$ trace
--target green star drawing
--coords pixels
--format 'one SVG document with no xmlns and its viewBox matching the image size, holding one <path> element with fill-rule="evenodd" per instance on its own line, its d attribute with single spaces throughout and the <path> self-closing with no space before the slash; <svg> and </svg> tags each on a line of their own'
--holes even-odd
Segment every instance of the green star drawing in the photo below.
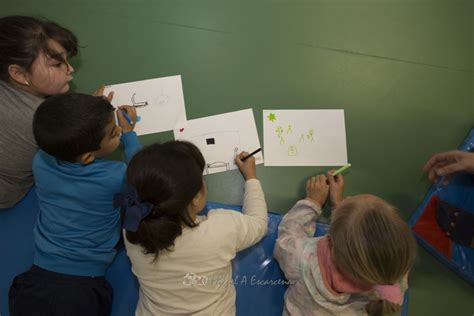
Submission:
<svg viewBox="0 0 474 316">
<path fill-rule="evenodd" d="M 272 122 L 276 121 L 276 119 L 277 119 L 275 114 L 274 113 L 270 113 L 267 117 L 268 120 Z"/>
</svg>

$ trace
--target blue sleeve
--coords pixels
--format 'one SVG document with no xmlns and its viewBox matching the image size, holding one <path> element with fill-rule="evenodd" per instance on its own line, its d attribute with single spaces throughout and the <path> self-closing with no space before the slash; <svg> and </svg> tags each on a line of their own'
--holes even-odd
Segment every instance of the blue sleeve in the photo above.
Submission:
<svg viewBox="0 0 474 316">
<path fill-rule="evenodd" d="M 132 158 L 142 147 L 138 140 L 137 134 L 133 131 L 132 131 L 122 134 L 121 139 L 121 140 L 124 146 L 126 162 L 129 163 Z"/>
</svg>

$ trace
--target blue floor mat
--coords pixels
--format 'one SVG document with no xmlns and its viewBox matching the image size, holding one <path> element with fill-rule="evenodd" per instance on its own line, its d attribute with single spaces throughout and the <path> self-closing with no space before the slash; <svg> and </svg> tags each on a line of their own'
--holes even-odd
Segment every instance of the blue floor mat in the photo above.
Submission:
<svg viewBox="0 0 474 316">
<path fill-rule="evenodd" d="M 236 289 L 236 299 L 237 315 L 254 316 L 281 315 L 284 303 L 283 298 L 286 287 L 286 280 L 273 255 L 274 244 L 277 236 L 277 228 L 282 218 L 280 214 L 269 213 L 268 233 L 259 243 L 252 247 L 238 253 L 232 263 L 233 267 L 233 278 Z M 38 204 L 33 188 L 24 199 L 12 209 L 0 211 L 0 252 L 2 256 L 0 270 L 0 315 L 8 316 L 8 290 L 14 277 L 25 271 L 31 266 L 33 257 L 33 230 L 38 212 Z M 113 316 L 133 316 L 138 299 L 138 283 L 131 271 L 130 262 L 124 250 L 120 250 L 108 271 L 106 277 L 114 289 Z M 207 213 L 209 209 L 219 208 L 232 209 L 240 212 L 242 207 L 238 206 L 215 203 L 208 203 L 202 213 Z M 317 237 L 323 235 L 329 230 L 327 225 L 318 223 L 316 233 Z M 408 297 L 408 292 L 405 297 L 402 315 L 407 315 Z"/>
</svg>

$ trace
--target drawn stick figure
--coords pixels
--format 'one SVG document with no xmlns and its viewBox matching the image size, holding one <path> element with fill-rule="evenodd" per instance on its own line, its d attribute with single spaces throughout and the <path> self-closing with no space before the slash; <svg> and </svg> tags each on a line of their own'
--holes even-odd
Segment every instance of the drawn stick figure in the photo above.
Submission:
<svg viewBox="0 0 474 316">
<path fill-rule="evenodd" d="M 276 132 L 278 137 L 281 137 L 284 132 L 283 128 L 281 126 L 277 126 L 276 130 L 275 128 L 275 132 Z"/>
<path fill-rule="evenodd" d="M 280 145 L 283 145 L 285 142 L 284 138 L 281 136 L 279 137 L 280 141 Z"/>
<path fill-rule="evenodd" d="M 303 132 L 300 137 L 300 141 L 299 139 L 300 143 L 304 143 L 305 139 L 305 136 Z"/>
<path fill-rule="evenodd" d="M 310 129 L 308 133 L 307 138 L 312 142 L 314 142 L 314 129 Z"/>
</svg>

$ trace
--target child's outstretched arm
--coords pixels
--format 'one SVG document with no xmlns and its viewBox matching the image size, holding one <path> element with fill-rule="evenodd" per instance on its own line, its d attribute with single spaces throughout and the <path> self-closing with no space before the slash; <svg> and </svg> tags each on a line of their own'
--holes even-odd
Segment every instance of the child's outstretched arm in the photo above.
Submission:
<svg viewBox="0 0 474 316">
<path fill-rule="evenodd" d="M 278 238 L 275 245 L 274 255 L 288 279 L 296 279 L 299 275 L 299 268 L 305 240 L 314 236 L 316 224 L 315 221 L 321 213 L 321 209 L 327 199 L 329 191 L 329 186 L 325 175 L 319 175 L 308 179 L 306 186 L 306 198 L 297 202 L 293 207 L 283 218 L 278 229 Z"/>
<path fill-rule="evenodd" d="M 279 226 L 279 238 L 289 236 L 297 237 L 301 238 L 306 237 L 313 237 L 315 230 L 315 221 L 321 213 L 321 209 L 327 199 L 329 191 L 329 186 L 325 175 L 318 175 L 307 180 L 306 187 L 306 198 L 297 202 L 293 207 L 283 218 Z"/>
<path fill-rule="evenodd" d="M 125 152 L 125 156 L 127 163 L 131 160 L 135 153 L 139 151 L 142 147 L 138 141 L 138 138 L 135 132 L 133 131 L 136 123 L 137 117 L 136 110 L 134 106 L 121 105 L 117 111 L 117 117 L 119 124 L 122 129 L 122 135 L 121 139 L 123 143 Z M 128 118 L 126 118 L 123 112 L 127 114 Z"/>
<path fill-rule="evenodd" d="M 243 214 L 237 213 L 233 214 L 233 219 L 235 224 L 236 234 L 236 251 L 239 251 L 248 247 L 258 242 L 265 234 L 267 229 L 268 219 L 267 207 L 262 188 L 256 174 L 255 158 L 253 156 L 241 162 L 241 158 L 247 156 L 248 152 L 243 152 L 236 157 L 235 161 L 245 180 L 243 208 Z"/>
</svg>

